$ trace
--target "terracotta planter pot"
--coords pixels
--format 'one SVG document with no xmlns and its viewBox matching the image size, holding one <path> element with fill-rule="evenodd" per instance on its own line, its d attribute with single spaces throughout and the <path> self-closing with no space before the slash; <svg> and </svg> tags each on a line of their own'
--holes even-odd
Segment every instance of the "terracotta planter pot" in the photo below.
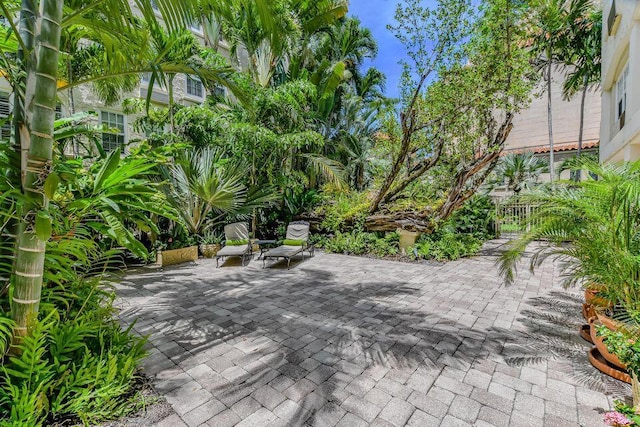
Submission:
<svg viewBox="0 0 640 427">
<path fill-rule="evenodd" d="M 587 303 L 597 307 L 609 307 L 613 304 L 608 299 L 598 296 L 599 292 L 598 288 L 587 288 L 584 293 L 586 302 Z"/>
<path fill-rule="evenodd" d="M 592 318 L 597 316 L 597 313 L 594 306 L 591 304 L 587 303 L 583 303 L 582 309 L 582 313 L 584 318 L 587 322 Z"/>
<path fill-rule="evenodd" d="M 597 369 L 603 373 L 621 381 L 632 384 L 632 378 L 626 371 L 618 369 L 607 362 L 604 358 L 599 352 L 597 348 L 592 348 L 588 353 L 588 357 L 591 364 Z"/>
<path fill-rule="evenodd" d="M 582 338 L 593 345 L 593 342 L 591 336 L 591 325 L 589 324 L 585 324 L 581 326 L 579 331 L 581 338 Z"/>
<path fill-rule="evenodd" d="M 199 246 L 200 252 L 205 258 L 213 258 L 221 248 L 222 246 L 219 244 L 202 244 Z"/>
<path fill-rule="evenodd" d="M 595 345 L 598 351 L 606 361 L 618 368 L 625 370 L 626 369 L 626 365 L 620 361 L 620 360 L 616 355 L 609 352 L 602 336 L 597 336 L 597 330 L 596 326 L 600 323 L 594 319 L 591 323 L 591 340 Z"/>
<path fill-rule="evenodd" d="M 600 312 L 596 311 L 596 314 L 599 322 L 605 326 L 612 331 L 615 331 L 619 329 L 620 325 L 621 324 L 617 321 Z"/>
<path fill-rule="evenodd" d="M 198 246 L 191 246 L 185 248 L 170 250 L 162 251 L 158 252 L 157 259 L 157 264 L 158 264 L 164 267 L 165 266 L 178 264 L 190 261 L 196 261 L 198 258 Z"/>
</svg>

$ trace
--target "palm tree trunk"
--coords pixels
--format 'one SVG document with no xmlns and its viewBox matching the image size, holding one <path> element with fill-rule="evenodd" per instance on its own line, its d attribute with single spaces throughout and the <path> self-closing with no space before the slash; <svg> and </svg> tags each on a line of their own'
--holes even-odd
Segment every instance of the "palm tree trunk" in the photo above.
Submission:
<svg viewBox="0 0 640 427">
<path fill-rule="evenodd" d="M 173 109 L 174 103 L 174 90 L 173 92 L 174 87 L 173 84 L 175 76 L 174 74 L 168 76 L 168 96 L 169 110 L 170 132 L 173 134 L 175 131 L 174 113 Z"/>
<path fill-rule="evenodd" d="M 581 98 L 580 119 L 579 131 L 577 151 L 577 155 L 579 158 L 582 154 L 583 138 L 584 126 L 585 104 L 586 96 L 588 88 L 586 81 L 586 75 L 584 80 L 585 80 Z M 581 181 L 581 171 L 579 168 L 576 172 L 576 176 L 575 178 L 577 182 Z"/>
<path fill-rule="evenodd" d="M 21 172 L 26 170 L 26 156 L 23 156 L 23 145 L 28 146 L 29 134 L 27 123 L 27 113 L 24 107 L 25 103 L 25 90 L 28 73 L 24 72 L 19 75 L 15 86 L 23 90 L 14 90 L 14 105 L 12 123 L 14 131 L 13 149 L 15 153 L 11 160 L 12 167 L 9 173 L 9 180 L 18 188 L 22 183 L 22 176 Z M 22 0 L 19 18 L 19 35 L 23 43 L 18 45 L 16 64 L 26 71 L 26 63 L 31 60 L 30 55 L 33 50 L 35 35 L 34 31 L 36 11 L 32 0 Z M 6 226 L 3 233 L 0 237 L 2 244 L 0 244 L 0 258 L 5 259 L 12 259 L 12 270 L 15 269 L 15 253 L 17 249 L 17 235 L 21 232 L 22 222 L 13 217 Z M 11 282 L 11 273 L 6 276 L 0 277 L 1 293 L 5 292 Z M 13 209 L 12 205 L 4 205 L 0 208 Z"/>
<path fill-rule="evenodd" d="M 554 153 L 553 127 L 552 122 L 552 96 L 551 87 L 552 79 L 551 75 L 552 69 L 552 65 L 550 47 L 547 50 L 547 94 L 548 106 L 547 104 L 548 120 L 549 146 L 550 153 L 549 156 L 550 183 L 553 184 L 555 176 Z"/>
<path fill-rule="evenodd" d="M 17 344 L 22 336 L 26 336 L 37 321 L 43 276 L 46 240 L 36 233 L 36 216 L 47 208 L 48 201 L 43 189 L 43 184 L 51 166 L 57 85 L 57 75 L 63 0 L 42 0 L 40 4 L 40 14 L 35 28 L 39 28 L 35 42 L 35 51 L 37 55 L 37 62 L 28 64 L 28 76 L 27 85 L 34 84 L 33 91 L 26 91 L 33 95 L 25 100 L 25 106 L 31 114 L 30 133 L 30 145 L 27 157 L 27 169 L 23 173 L 25 177 L 23 189 L 25 195 L 23 221 L 24 226 L 17 238 L 18 244 L 13 276 L 12 316 L 16 323 L 13 345 Z"/>
</svg>

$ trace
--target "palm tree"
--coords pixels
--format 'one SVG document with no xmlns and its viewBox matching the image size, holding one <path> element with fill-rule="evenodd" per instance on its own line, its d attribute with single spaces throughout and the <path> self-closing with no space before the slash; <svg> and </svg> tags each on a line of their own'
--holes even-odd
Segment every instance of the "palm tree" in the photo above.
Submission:
<svg viewBox="0 0 640 427">
<path fill-rule="evenodd" d="M 548 166 L 546 162 L 530 153 L 518 154 L 511 153 L 501 158 L 494 171 L 495 177 L 494 184 L 506 183 L 507 189 L 517 195 L 523 190 L 531 190 L 538 181 L 540 174 L 548 171 Z"/>
<path fill-rule="evenodd" d="M 161 167 L 161 175 L 166 181 L 162 188 L 171 206 L 175 208 L 187 233 L 194 236 L 201 235 L 212 226 L 219 223 L 225 216 L 249 216 L 253 210 L 262 207 L 274 198 L 274 193 L 267 188 L 258 189 L 249 187 L 245 184 L 247 165 L 241 163 L 231 164 L 225 158 L 222 150 L 211 147 L 207 147 L 196 151 L 183 153 L 173 164 Z"/>
<path fill-rule="evenodd" d="M 602 9 L 591 10 L 585 17 L 570 23 L 570 30 L 565 41 L 566 46 L 565 52 L 568 56 L 561 59 L 569 68 L 569 72 L 563 84 L 563 97 L 568 100 L 581 91 L 580 123 L 578 141 L 577 156 L 581 156 L 582 152 L 586 93 L 590 90 L 598 90 L 601 78 Z M 581 180 L 581 170 L 576 170 L 576 180 Z"/>
<path fill-rule="evenodd" d="M 538 64 L 546 83 L 548 127 L 550 151 L 549 157 L 550 177 L 552 184 L 555 178 L 554 161 L 554 149 L 552 107 L 552 76 L 553 66 L 559 62 L 559 58 L 564 55 L 563 50 L 564 46 L 563 41 L 573 22 L 584 17 L 592 0 L 535 0 L 532 5 L 531 22 L 533 29 L 532 40 L 534 49 L 538 54 Z"/>
<path fill-rule="evenodd" d="M 516 265 L 532 242 L 541 240 L 547 243 L 536 246 L 530 265 L 531 270 L 538 266 L 547 258 L 555 258 L 562 261 L 567 284 L 596 283 L 603 286 L 603 295 L 613 302 L 623 302 L 637 311 L 640 294 L 640 259 L 637 254 L 640 250 L 640 162 L 617 165 L 599 165 L 597 161 L 584 159 L 575 167 L 586 170 L 599 179 L 590 179 L 553 189 L 548 189 L 526 196 L 528 200 L 534 203 L 539 207 L 529 220 L 530 231 L 510 244 L 509 250 L 502 255 L 499 269 L 508 282 L 513 282 Z"/>
</svg>

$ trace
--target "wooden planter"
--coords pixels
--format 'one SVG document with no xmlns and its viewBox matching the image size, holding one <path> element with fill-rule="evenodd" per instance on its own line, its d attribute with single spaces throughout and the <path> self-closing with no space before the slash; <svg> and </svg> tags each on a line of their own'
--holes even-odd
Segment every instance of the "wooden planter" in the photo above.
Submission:
<svg viewBox="0 0 640 427">
<path fill-rule="evenodd" d="M 198 246 L 191 246 L 189 247 L 163 251 L 159 251 L 157 255 L 157 264 L 162 266 L 166 266 L 178 264 L 191 261 L 194 262 L 198 259 Z"/>
<path fill-rule="evenodd" d="M 211 258 L 215 257 L 217 253 L 221 248 L 222 246 L 219 244 L 202 244 L 199 246 L 200 252 L 205 258 Z"/>
</svg>

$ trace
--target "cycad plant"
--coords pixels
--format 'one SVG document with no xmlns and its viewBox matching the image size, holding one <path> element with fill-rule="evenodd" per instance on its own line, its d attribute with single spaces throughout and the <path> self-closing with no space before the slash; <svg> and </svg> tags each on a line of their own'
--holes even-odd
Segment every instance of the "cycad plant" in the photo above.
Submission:
<svg viewBox="0 0 640 427">
<path fill-rule="evenodd" d="M 513 282 L 517 264 L 530 244 L 535 241 L 541 241 L 535 248 L 530 265 L 531 271 L 549 257 L 564 261 L 565 285 L 595 283 L 602 287 L 602 294 L 614 303 L 622 303 L 628 309 L 637 309 L 640 301 L 640 161 L 618 165 L 600 165 L 592 160 L 585 160 L 575 166 L 588 171 L 591 177 L 583 182 L 566 184 L 553 190 L 545 189 L 524 197 L 539 206 L 530 219 L 530 231 L 511 243 L 509 248 L 500 259 L 500 270 L 508 282 Z"/>
</svg>

